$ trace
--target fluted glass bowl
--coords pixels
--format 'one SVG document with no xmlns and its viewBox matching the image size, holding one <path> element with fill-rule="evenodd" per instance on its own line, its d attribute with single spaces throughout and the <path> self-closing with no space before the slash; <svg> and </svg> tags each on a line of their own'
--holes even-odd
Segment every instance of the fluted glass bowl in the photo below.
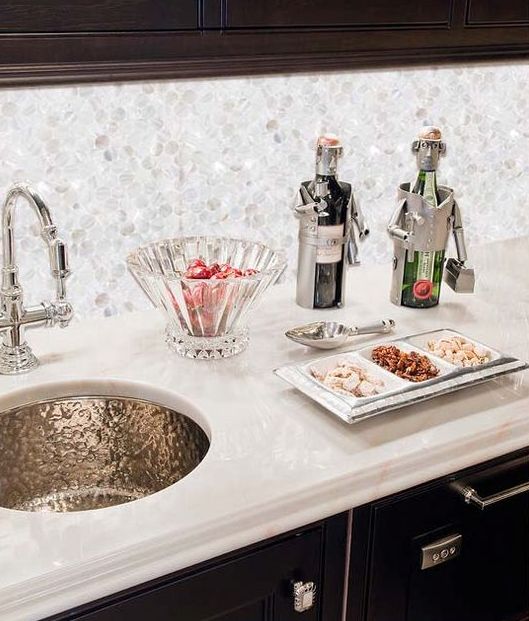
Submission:
<svg viewBox="0 0 529 621">
<path fill-rule="evenodd" d="M 248 343 L 247 321 L 249 313 L 255 306 L 269 286 L 276 282 L 287 265 L 283 255 L 260 243 L 237 239 L 201 236 L 166 239 L 138 248 L 127 257 L 127 265 L 143 290 L 155 306 L 167 316 L 166 341 L 170 348 L 186 357 L 205 359 L 225 358 L 239 353 L 245 349 Z M 190 279 L 183 276 L 189 263 L 198 258 L 209 265 L 213 263 L 228 264 L 243 271 L 249 269 L 258 271 L 253 275 L 221 280 Z"/>
</svg>

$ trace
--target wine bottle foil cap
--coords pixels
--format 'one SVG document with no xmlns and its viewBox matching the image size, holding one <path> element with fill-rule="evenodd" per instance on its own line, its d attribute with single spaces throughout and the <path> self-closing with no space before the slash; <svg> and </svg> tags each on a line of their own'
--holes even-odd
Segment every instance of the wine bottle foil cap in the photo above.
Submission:
<svg viewBox="0 0 529 621">
<path fill-rule="evenodd" d="M 430 126 L 425 126 L 421 128 L 418 135 L 419 139 L 424 140 L 442 140 L 442 135 L 441 131 L 437 126 Z"/>
<path fill-rule="evenodd" d="M 322 135 L 318 137 L 316 147 L 336 148 L 341 148 L 342 146 L 341 140 L 334 134 L 328 133 Z"/>
</svg>

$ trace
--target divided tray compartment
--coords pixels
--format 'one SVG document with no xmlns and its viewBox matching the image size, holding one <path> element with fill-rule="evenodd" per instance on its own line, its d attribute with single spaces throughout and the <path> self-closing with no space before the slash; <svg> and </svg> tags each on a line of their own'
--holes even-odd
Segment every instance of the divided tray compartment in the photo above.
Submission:
<svg viewBox="0 0 529 621">
<path fill-rule="evenodd" d="M 502 354 L 496 350 L 486 345 L 475 339 L 466 336 L 457 331 L 449 329 L 442 329 L 431 332 L 423 333 L 406 337 L 405 342 L 414 347 L 436 360 L 440 360 L 445 363 L 458 369 L 465 368 L 471 368 L 476 369 L 493 363 L 502 358 Z M 459 337 L 478 348 L 487 352 L 490 359 L 489 361 L 472 367 L 462 367 L 437 356 L 428 350 L 428 341 L 436 341 L 453 337 Z"/>
<path fill-rule="evenodd" d="M 303 364 L 286 365 L 274 370 L 275 374 L 321 405 L 336 416 L 350 424 L 396 409 L 449 393 L 505 375 L 529 368 L 527 363 L 512 356 L 507 355 L 477 340 L 450 328 L 444 328 L 387 340 L 382 343 L 315 359 Z M 414 382 L 401 378 L 372 361 L 371 356 L 374 347 L 381 345 L 393 345 L 406 352 L 414 351 L 427 356 L 440 371 L 439 375 L 431 379 L 420 382 Z M 323 373 L 335 367 L 341 361 L 348 361 L 361 367 L 369 374 L 382 380 L 386 389 L 375 395 L 367 397 L 357 397 L 340 393 L 325 385 L 312 374 L 312 368 Z M 441 339 L 450 336 L 458 336 L 490 353 L 490 361 L 482 364 L 470 367 L 461 367 L 447 361 L 428 351 L 428 341 Z"/>
<path fill-rule="evenodd" d="M 409 387 L 420 386 L 429 384 L 454 372 L 457 367 L 439 358 L 433 356 L 426 351 L 410 342 L 406 339 L 389 341 L 366 347 L 358 351 L 359 356 L 368 362 L 376 368 L 380 369 L 403 382 L 405 387 Z M 401 378 L 392 372 L 385 369 L 372 360 L 372 353 L 375 348 L 381 346 L 392 345 L 406 353 L 410 353 L 413 351 L 421 355 L 426 355 L 439 371 L 438 375 L 431 379 L 415 382 L 405 378 Z"/>
<path fill-rule="evenodd" d="M 408 382 L 387 371 L 372 362 L 365 359 L 360 352 L 348 352 L 344 353 L 331 355 L 306 364 L 301 367 L 302 372 L 315 383 L 326 391 L 339 396 L 355 404 L 365 402 L 374 398 L 382 397 L 405 389 Z M 375 396 L 359 397 L 352 395 L 346 395 L 337 391 L 326 385 L 315 376 L 313 371 L 324 375 L 343 361 L 350 363 L 359 367 L 369 375 L 383 382 L 383 386 Z"/>
</svg>

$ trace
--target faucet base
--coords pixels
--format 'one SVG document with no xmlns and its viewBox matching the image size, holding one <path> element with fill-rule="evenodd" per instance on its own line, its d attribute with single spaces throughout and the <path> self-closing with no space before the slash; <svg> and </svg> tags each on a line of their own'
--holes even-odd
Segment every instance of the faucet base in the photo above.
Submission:
<svg viewBox="0 0 529 621">
<path fill-rule="evenodd" d="M 29 345 L 26 342 L 24 345 L 12 347 L 2 344 L 0 347 L 0 374 L 12 375 L 17 374 L 24 373 L 34 368 L 39 365 L 39 361 L 33 353 Z"/>
</svg>

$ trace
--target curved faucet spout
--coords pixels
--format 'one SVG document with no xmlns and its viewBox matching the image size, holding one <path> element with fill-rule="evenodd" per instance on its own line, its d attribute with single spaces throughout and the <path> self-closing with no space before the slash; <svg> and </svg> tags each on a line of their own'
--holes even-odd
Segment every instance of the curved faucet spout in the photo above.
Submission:
<svg viewBox="0 0 529 621">
<path fill-rule="evenodd" d="M 18 197 L 24 197 L 29 205 L 33 208 L 38 218 L 40 224 L 43 237 L 47 240 L 52 228 L 56 232 L 49 210 L 45 203 L 39 195 L 26 185 L 20 184 L 15 184 L 8 192 L 3 205 L 2 216 L 2 227 L 4 268 L 16 267 L 15 257 L 14 234 L 14 224 L 15 208 Z"/>
<path fill-rule="evenodd" d="M 42 198 L 35 191 L 23 184 L 16 184 L 8 192 L 3 205 L 2 214 L 3 262 L 2 274 L 0 328 L 3 338 L 0 348 L 0 373 L 19 373 L 36 366 L 37 361 L 24 337 L 24 328 L 42 325 L 59 325 L 64 328 L 69 322 L 73 313 L 71 306 L 66 300 L 65 282 L 70 273 L 68 262 L 67 248 L 64 242 L 59 238 L 49 210 Z M 48 247 L 51 272 L 56 282 L 56 299 L 54 303 L 44 302 L 37 306 L 25 309 L 23 302 L 23 292 L 18 277 L 18 268 L 16 260 L 14 230 L 15 210 L 18 197 L 23 197 L 33 209 L 39 221 L 42 237 Z"/>
</svg>

